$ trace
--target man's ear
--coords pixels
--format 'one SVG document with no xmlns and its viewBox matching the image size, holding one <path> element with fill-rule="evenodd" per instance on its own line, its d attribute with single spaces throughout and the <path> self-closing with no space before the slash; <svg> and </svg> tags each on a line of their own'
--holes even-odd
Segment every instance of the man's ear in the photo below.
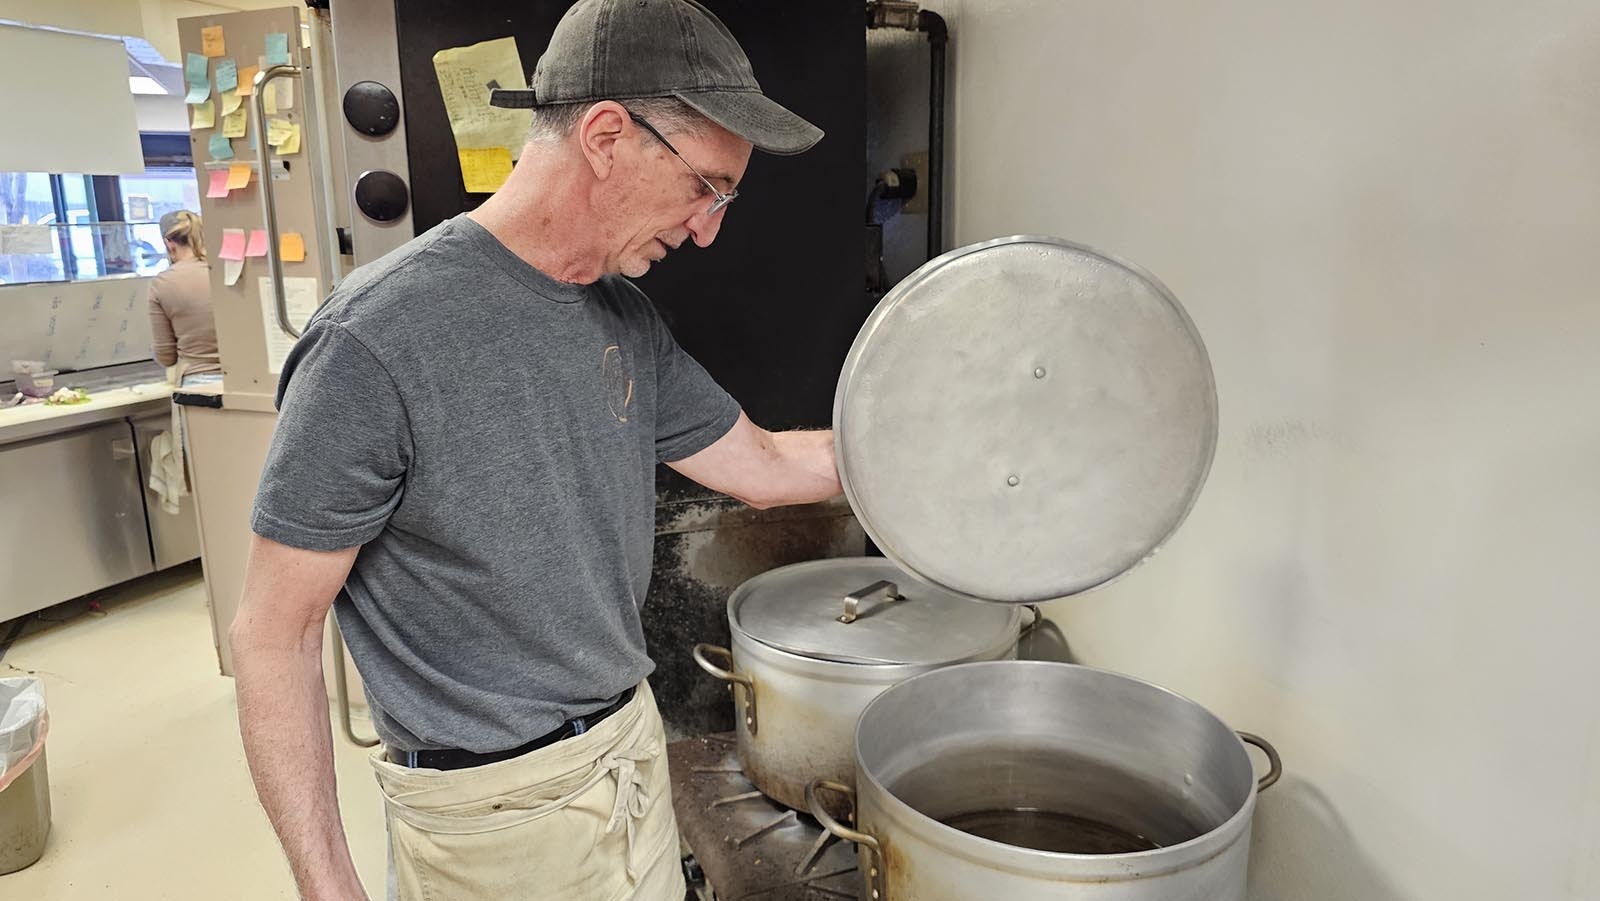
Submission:
<svg viewBox="0 0 1600 901">
<path fill-rule="evenodd" d="M 606 180 L 614 169 L 617 149 L 629 121 L 625 107 L 614 101 L 602 101 L 592 105 L 581 118 L 576 128 L 579 145 L 597 180 Z"/>
</svg>

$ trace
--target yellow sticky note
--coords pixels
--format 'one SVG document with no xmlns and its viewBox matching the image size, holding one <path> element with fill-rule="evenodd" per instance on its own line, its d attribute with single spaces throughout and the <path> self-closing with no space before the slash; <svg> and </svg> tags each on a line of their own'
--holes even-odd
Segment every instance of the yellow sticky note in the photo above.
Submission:
<svg viewBox="0 0 1600 901">
<path fill-rule="evenodd" d="M 245 136 L 247 129 L 247 123 L 246 112 L 242 107 L 225 116 L 223 122 L 223 134 L 230 138 L 241 137 Z"/>
<path fill-rule="evenodd" d="M 242 102 L 242 98 L 232 91 L 219 95 L 222 102 L 222 112 L 224 116 L 229 115 L 240 109 Z"/>
<path fill-rule="evenodd" d="M 281 118 L 268 119 L 267 130 L 267 143 L 274 148 L 280 147 L 288 140 L 293 124 L 290 120 Z"/>
<path fill-rule="evenodd" d="M 264 91 L 262 97 L 264 110 L 267 115 L 274 115 L 278 112 L 277 103 L 277 91 L 269 89 Z"/>
<path fill-rule="evenodd" d="M 290 123 L 290 130 L 288 135 L 282 144 L 278 146 L 277 151 L 280 155 L 291 155 L 297 153 L 300 147 L 300 142 L 301 130 L 298 124 Z"/>
<path fill-rule="evenodd" d="M 191 130 L 211 129 L 214 125 L 215 119 L 215 108 L 213 103 L 208 100 L 203 103 L 191 106 L 192 113 Z"/>
<path fill-rule="evenodd" d="M 205 57 L 222 57 L 225 52 L 225 46 L 223 26 L 218 25 L 201 28 L 202 52 Z"/>
<path fill-rule="evenodd" d="M 250 96 L 253 92 L 253 84 L 255 77 L 259 70 L 259 67 L 249 67 L 238 70 L 238 79 L 237 94 L 240 96 Z"/>
<path fill-rule="evenodd" d="M 247 186 L 253 173 L 252 167 L 247 164 L 231 164 L 228 170 L 227 188 L 231 191 Z"/>
<path fill-rule="evenodd" d="M 493 193 L 502 186 L 513 170 L 510 151 L 504 147 L 460 148 L 458 153 L 464 186 L 467 191 L 473 193 Z"/>
<path fill-rule="evenodd" d="M 279 254 L 280 259 L 285 262 L 303 262 L 305 258 L 305 249 L 302 235 L 296 232 L 286 232 L 281 235 Z"/>
</svg>

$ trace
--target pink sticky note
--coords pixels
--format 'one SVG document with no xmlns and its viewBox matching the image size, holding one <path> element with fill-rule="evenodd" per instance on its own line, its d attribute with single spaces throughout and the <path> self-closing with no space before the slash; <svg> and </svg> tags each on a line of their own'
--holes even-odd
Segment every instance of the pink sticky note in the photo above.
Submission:
<svg viewBox="0 0 1600 901">
<path fill-rule="evenodd" d="M 268 247 L 267 231 L 258 229 L 249 232 L 248 245 L 244 253 L 245 257 L 265 257 Z"/>
<path fill-rule="evenodd" d="M 211 198 L 217 198 L 226 197 L 229 192 L 228 183 L 229 171 L 225 169 L 219 169 L 211 172 L 206 197 Z"/>
<path fill-rule="evenodd" d="M 239 261 L 244 259 L 244 255 L 246 243 L 245 233 L 243 229 L 224 229 L 222 244 L 219 255 L 221 259 Z"/>
</svg>

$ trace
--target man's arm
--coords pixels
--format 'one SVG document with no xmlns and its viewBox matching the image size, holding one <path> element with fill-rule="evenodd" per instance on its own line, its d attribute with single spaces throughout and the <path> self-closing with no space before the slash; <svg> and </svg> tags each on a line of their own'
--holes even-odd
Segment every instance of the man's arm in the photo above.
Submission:
<svg viewBox="0 0 1600 901">
<path fill-rule="evenodd" d="M 230 630 L 241 734 L 256 790 L 287 856 L 302 898 L 308 901 L 362 899 L 366 898 L 353 864 L 338 807 L 329 712 L 321 660 L 324 620 L 354 561 L 358 548 L 324 552 L 298 549 L 253 535 L 240 606 Z"/>
<path fill-rule="evenodd" d="M 832 431 L 795 431 L 775 433 L 759 428 L 742 412 L 732 429 L 712 445 L 682 460 L 667 463 L 671 468 L 698 483 L 760 509 L 778 506 L 818 502 L 839 495 L 842 489 L 836 467 Z"/>
</svg>

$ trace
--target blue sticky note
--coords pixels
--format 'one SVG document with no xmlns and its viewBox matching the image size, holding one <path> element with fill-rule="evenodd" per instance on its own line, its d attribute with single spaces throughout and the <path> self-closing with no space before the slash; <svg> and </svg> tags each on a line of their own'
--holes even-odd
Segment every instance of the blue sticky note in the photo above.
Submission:
<svg viewBox="0 0 1600 901">
<path fill-rule="evenodd" d="M 226 160 L 234 157 L 231 145 L 231 140 L 222 133 L 219 129 L 210 136 L 209 143 L 209 152 L 213 160 Z"/>
<path fill-rule="evenodd" d="M 219 93 L 223 93 L 235 91 L 237 87 L 237 69 L 235 61 L 231 58 L 223 58 L 218 60 L 215 74 L 216 86 Z"/>
<path fill-rule="evenodd" d="M 184 102 L 190 104 L 196 104 L 207 102 L 210 95 L 210 89 L 209 80 L 204 80 L 198 83 L 191 83 Z"/>
<path fill-rule="evenodd" d="M 185 65 L 185 74 L 186 82 L 191 86 L 208 82 L 208 59 L 200 53 L 187 53 Z"/>
<path fill-rule="evenodd" d="M 266 66 L 283 65 L 288 65 L 290 61 L 288 51 L 288 37 L 286 33 L 267 33 L 264 37 L 264 50 L 265 62 Z"/>
</svg>

